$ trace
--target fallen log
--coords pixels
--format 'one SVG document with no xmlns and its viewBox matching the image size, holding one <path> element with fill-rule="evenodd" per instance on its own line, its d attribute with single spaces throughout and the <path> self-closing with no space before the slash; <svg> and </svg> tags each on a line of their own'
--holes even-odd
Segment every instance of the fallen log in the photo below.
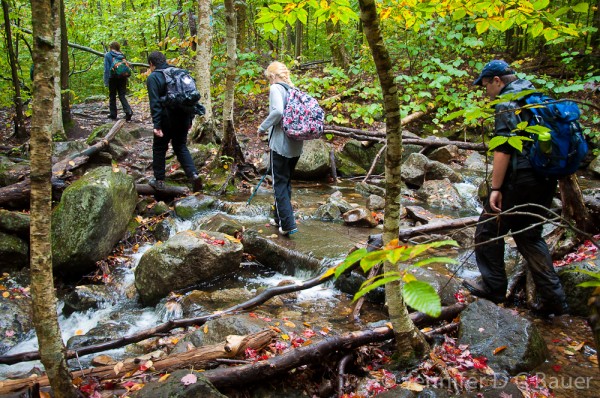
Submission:
<svg viewBox="0 0 600 398">
<path fill-rule="evenodd" d="M 477 223 L 479 216 L 470 216 L 472 217 L 467 217 L 455 219 L 447 221 L 443 221 L 418 226 L 410 228 L 404 228 L 399 231 L 399 240 L 405 240 L 416 235 L 423 234 L 429 234 L 433 232 L 438 232 L 453 229 L 471 226 Z"/>
<path fill-rule="evenodd" d="M 162 358 L 152 360 L 152 368 L 157 372 L 168 372 L 186 367 L 197 369 L 203 369 L 210 363 L 222 358 L 235 358 L 243 355 L 246 349 L 250 348 L 259 351 L 268 346 L 277 335 L 275 331 L 269 329 L 245 336 L 227 336 L 226 341 L 220 344 L 199 347 L 186 352 L 172 355 Z M 70 373 L 73 379 L 78 378 L 91 377 L 99 379 L 110 378 L 136 370 L 147 361 L 140 362 L 138 359 L 132 358 L 114 365 L 109 365 L 75 371 Z M 47 376 L 41 376 L 22 379 L 0 381 L 0 395 L 17 392 L 38 383 L 41 388 L 50 385 Z"/>
<path fill-rule="evenodd" d="M 54 190 L 62 190 L 65 186 L 64 179 L 71 175 L 71 172 L 87 162 L 91 156 L 106 148 L 124 124 L 125 120 L 122 119 L 115 123 L 111 129 L 104 138 L 97 143 L 76 154 L 64 159 L 52 166 L 52 185 Z M 27 177 L 26 179 L 15 184 L 0 188 L 0 206 L 5 205 L 17 206 L 28 202 L 30 194 L 30 181 Z"/>
<path fill-rule="evenodd" d="M 174 198 L 172 197 L 183 196 L 188 195 L 190 192 L 189 188 L 181 186 L 172 186 L 166 185 L 164 189 L 158 191 L 148 184 L 135 184 L 136 190 L 139 195 L 153 195 L 159 197 Z"/>
</svg>

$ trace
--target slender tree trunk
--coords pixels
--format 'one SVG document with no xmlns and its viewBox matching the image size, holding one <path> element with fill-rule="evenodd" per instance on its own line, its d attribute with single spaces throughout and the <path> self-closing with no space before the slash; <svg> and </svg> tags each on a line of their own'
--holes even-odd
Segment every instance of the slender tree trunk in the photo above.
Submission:
<svg viewBox="0 0 600 398">
<path fill-rule="evenodd" d="M 386 188 L 385 203 L 385 213 L 383 239 L 385 244 L 398 237 L 400 213 L 401 159 L 402 146 L 401 133 L 401 123 L 399 107 L 398 89 L 395 83 L 391 60 L 383 39 L 376 7 L 375 0 L 359 0 L 360 11 L 360 18 L 364 27 L 364 32 L 370 47 L 376 67 L 383 93 L 387 144 L 385 163 Z M 423 336 L 410 319 L 408 312 L 401 293 L 401 283 L 397 281 L 385 285 L 386 299 L 389 315 L 394 331 L 398 357 L 401 364 L 408 364 L 421 357 L 429 348 Z M 395 271 L 397 266 L 386 261 L 384 265 L 384 272 Z"/>
<path fill-rule="evenodd" d="M 198 8 L 193 5 L 192 4 L 192 8 L 193 9 L 188 12 L 188 23 L 190 32 L 190 36 L 194 39 L 191 45 L 192 50 L 196 52 L 197 46 L 197 36 L 198 34 L 196 16 L 197 13 L 196 10 Z"/>
<path fill-rule="evenodd" d="M 14 92 L 15 116 L 14 118 L 15 130 L 15 136 L 19 138 L 24 138 L 26 135 L 24 110 L 23 109 L 23 101 L 21 95 L 20 81 L 18 76 L 17 59 L 13 46 L 12 33 L 11 27 L 9 6 L 6 0 L 1 0 L 4 17 L 4 21 L 6 38 L 6 43 L 11 71 L 12 80 Z"/>
<path fill-rule="evenodd" d="M 215 142 L 215 135 L 216 131 L 213 113 L 211 95 L 211 72 L 212 48 L 212 34 L 211 19 L 212 15 L 211 0 L 198 0 L 198 32 L 196 33 L 197 41 L 196 76 L 197 86 L 201 96 L 200 102 L 205 106 L 205 116 L 196 118 L 189 138 L 194 142 L 206 143 Z"/>
<path fill-rule="evenodd" d="M 297 20 L 295 24 L 295 45 L 294 43 L 295 51 L 295 58 L 299 63 L 302 56 L 302 51 L 303 29 L 303 25 L 300 20 Z"/>
<path fill-rule="evenodd" d="M 247 4 L 245 0 L 239 0 L 235 2 L 237 23 L 237 47 L 242 51 L 244 51 L 247 45 L 246 19 L 247 11 Z"/>
<path fill-rule="evenodd" d="M 69 65 L 68 42 L 66 19 L 65 11 L 64 0 L 60 0 L 60 20 L 61 40 L 60 55 L 61 53 L 60 64 L 60 76 L 61 98 L 61 108 L 62 112 L 61 114 L 63 126 L 68 131 L 72 126 L 73 122 L 70 109 L 69 74 Z"/>
<path fill-rule="evenodd" d="M 594 18 L 593 25 L 597 30 L 593 34 L 591 38 L 591 42 L 592 48 L 594 48 L 598 51 L 600 48 L 600 0 L 597 0 L 594 14 Z"/>
<path fill-rule="evenodd" d="M 587 232 L 595 230 L 592 219 L 585 205 L 582 192 L 578 182 L 576 174 L 570 176 L 559 180 L 559 188 L 561 195 L 561 199 L 563 207 L 562 216 L 569 220 L 574 222 L 577 228 Z"/>
<path fill-rule="evenodd" d="M 183 41 L 185 38 L 184 20 L 183 15 L 184 17 L 183 8 L 183 0 L 178 0 L 177 18 L 178 20 L 178 34 L 181 41 Z M 181 45 L 179 50 L 180 54 L 184 54 L 187 49 L 187 47 L 182 46 Z"/>
<path fill-rule="evenodd" d="M 56 56 L 60 47 L 59 33 L 60 0 L 31 0 L 32 22 L 34 33 L 34 61 L 36 68 L 34 83 L 33 108 L 30 148 L 31 152 L 31 208 L 30 245 L 31 259 L 30 264 L 33 307 L 33 319 L 39 344 L 40 356 L 51 384 L 55 397 L 63 398 L 78 397 L 78 393 L 72 384 L 65 357 L 65 347 L 62 340 L 57 318 L 57 312 L 53 281 L 51 241 L 51 176 L 52 164 L 51 160 L 52 126 L 57 83 L 59 79 L 59 58 Z"/>
<path fill-rule="evenodd" d="M 335 25 L 329 18 L 326 22 L 326 32 L 332 56 L 333 64 L 338 67 L 345 69 L 348 67 L 349 61 L 349 56 L 345 48 L 345 44 L 341 38 L 341 30 L 340 21 Z"/>
<path fill-rule="evenodd" d="M 60 69 L 61 45 L 61 38 L 62 36 L 60 26 L 60 0 L 50 0 L 52 4 L 57 3 L 56 8 L 57 13 L 56 16 L 56 28 L 53 32 L 53 43 L 56 43 L 51 48 L 52 53 L 51 54 L 59 63 L 58 65 L 57 78 L 53 79 L 55 93 L 53 98 L 52 127 L 52 139 L 56 141 L 66 141 L 66 137 L 63 124 L 62 113 L 61 86 L 61 82 L 60 77 L 61 73 Z"/>
</svg>

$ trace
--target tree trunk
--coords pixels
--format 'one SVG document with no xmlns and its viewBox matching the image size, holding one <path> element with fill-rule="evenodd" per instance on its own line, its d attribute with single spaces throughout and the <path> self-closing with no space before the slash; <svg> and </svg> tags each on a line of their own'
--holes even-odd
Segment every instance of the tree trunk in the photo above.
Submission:
<svg viewBox="0 0 600 398">
<path fill-rule="evenodd" d="M 302 54 L 302 49 L 303 29 L 303 25 L 301 21 L 300 20 L 296 20 L 295 27 L 295 57 L 296 61 L 300 62 Z"/>
<path fill-rule="evenodd" d="M 183 0 L 178 0 L 177 12 L 178 26 L 178 32 L 179 38 L 181 41 L 185 40 L 184 18 L 182 17 L 184 16 L 183 9 Z M 183 55 L 187 49 L 187 47 L 181 46 L 180 47 L 179 52 Z"/>
<path fill-rule="evenodd" d="M 57 24 L 56 28 L 53 32 L 54 35 L 53 40 L 54 45 L 50 48 L 52 52 L 50 55 L 60 62 L 57 64 L 58 68 L 56 76 L 57 78 L 53 80 L 55 93 L 53 97 L 53 102 L 52 123 L 51 136 L 54 141 L 66 141 L 66 137 L 62 117 L 61 82 L 60 76 L 61 76 L 60 64 L 61 50 L 61 37 L 62 37 L 60 25 L 60 0 L 54 0 L 58 2 L 56 7 L 57 15 L 56 14 Z"/>
<path fill-rule="evenodd" d="M 61 39 L 60 56 L 61 54 L 60 63 L 60 76 L 61 98 L 61 107 L 62 112 L 61 114 L 63 126 L 67 131 L 71 129 L 73 122 L 71 114 L 70 105 L 69 78 L 69 65 L 68 42 L 66 19 L 65 11 L 64 0 L 60 0 L 60 21 Z"/>
<path fill-rule="evenodd" d="M 593 26 L 596 28 L 596 32 L 594 32 L 591 38 L 591 46 L 597 50 L 600 49 L 600 0 L 597 0 L 594 15 Z"/>
<path fill-rule="evenodd" d="M 4 23 L 5 27 L 6 43 L 11 71 L 12 80 L 14 92 L 15 114 L 14 118 L 15 136 L 18 138 L 22 138 L 26 137 L 25 120 L 23 105 L 23 101 L 21 95 L 20 81 L 18 76 L 17 59 L 13 47 L 12 34 L 9 10 L 9 6 L 6 0 L 1 0 L 4 17 Z"/>
<path fill-rule="evenodd" d="M 195 12 L 197 7 L 194 7 L 192 4 L 192 8 L 188 13 L 188 23 L 190 32 L 190 36 L 194 39 L 192 42 L 191 47 L 193 51 L 196 51 L 197 47 L 198 34 L 196 16 L 197 12 Z"/>
<path fill-rule="evenodd" d="M 401 161 L 402 145 L 398 90 L 394 80 L 391 60 L 383 39 L 376 7 L 374 0 L 359 0 L 360 16 L 376 67 L 383 93 L 387 143 L 388 147 L 386 152 L 385 165 L 386 184 L 385 207 L 385 214 L 383 238 L 385 244 L 398 237 L 400 212 Z M 385 284 L 386 299 L 388 310 L 394 331 L 398 358 L 402 364 L 407 364 L 421 357 L 429 348 L 423 336 L 410 319 L 407 308 L 402 297 L 400 281 Z M 384 266 L 384 272 L 396 271 L 396 265 L 386 262 Z"/>
<path fill-rule="evenodd" d="M 333 64 L 338 67 L 346 69 L 349 63 L 349 57 L 346 50 L 344 43 L 341 39 L 341 30 L 339 20 L 337 24 L 335 24 L 329 18 L 326 22 L 326 32 L 332 56 Z M 331 0 L 328 1 L 330 4 Z"/>
<path fill-rule="evenodd" d="M 211 95 L 211 79 L 212 39 L 211 17 L 212 17 L 211 0 L 198 0 L 198 31 L 196 35 L 198 44 L 197 46 L 196 73 L 197 86 L 201 96 L 200 102 L 204 105 L 206 114 L 202 117 L 196 117 L 194 123 L 190 137 L 193 142 L 206 143 L 215 142 L 215 123 L 213 113 Z"/>
<path fill-rule="evenodd" d="M 56 299 L 54 291 L 52 264 L 51 237 L 51 169 L 52 122 L 54 118 L 56 89 L 59 77 L 58 51 L 60 47 L 60 27 L 59 23 L 60 5 L 59 1 L 31 0 L 32 22 L 34 33 L 34 62 L 36 69 L 34 80 L 33 111 L 31 133 L 31 187 L 30 264 L 33 319 L 39 344 L 40 356 L 51 384 L 55 397 L 79 397 L 72 383 L 65 356 L 65 348 L 61 335 L 57 317 Z"/>
<path fill-rule="evenodd" d="M 237 24 L 237 46 L 241 51 L 245 51 L 247 44 L 246 20 L 247 18 L 247 4 L 245 0 L 239 0 L 234 4 L 236 4 Z"/>
<path fill-rule="evenodd" d="M 586 232 L 594 231 L 595 227 L 593 224 L 592 219 L 585 205 L 582 192 L 578 183 L 576 173 L 570 176 L 559 180 L 559 186 L 562 204 L 562 216 L 568 220 L 574 222 L 577 228 Z"/>
<path fill-rule="evenodd" d="M 240 164 L 244 163 L 243 154 L 237 142 L 233 120 L 233 115 L 237 58 L 236 51 L 236 15 L 235 11 L 234 0 L 225 0 L 227 57 L 226 78 L 223 108 L 223 140 L 221 147 L 220 155 L 232 158 L 234 163 Z M 217 157 L 216 161 L 220 160 Z"/>
</svg>

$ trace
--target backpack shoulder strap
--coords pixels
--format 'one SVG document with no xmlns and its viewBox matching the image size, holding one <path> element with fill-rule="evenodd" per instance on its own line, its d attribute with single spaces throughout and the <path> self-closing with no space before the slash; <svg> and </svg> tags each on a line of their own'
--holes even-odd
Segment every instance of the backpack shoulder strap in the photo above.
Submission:
<svg viewBox="0 0 600 398">
<path fill-rule="evenodd" d="M 279 82 L 275 83 L 285 88 L 285 89 L 288 93 L 291 88 L 290 86 L 284 83 Z"/>
</svg>

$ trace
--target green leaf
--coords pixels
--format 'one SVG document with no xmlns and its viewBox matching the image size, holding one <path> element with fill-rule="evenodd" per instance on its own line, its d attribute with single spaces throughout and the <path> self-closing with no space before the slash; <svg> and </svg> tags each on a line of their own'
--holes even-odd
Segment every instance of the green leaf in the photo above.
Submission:
<svg viewBox="0 0 600 398">
<path fill-rule="evenodd" d="M 527 129 L 528 123 L 527 121 L 523 121 L 519 123 L 518 122 L 516 129 L 519 130 L 525 130 L 526 127 Z"/>
<path fill-rule="evenodd" d="M 500 136 L 496 136 L 491 139 L 488 146 L 488 152 L 492 151 L 497 147 L 504 144 L 508 141 L 508 137 Z"/>
<path fill-rule="evenodd" d="M 280 32 L 285 26 L 285 23 L 278 18 L 277 18 L 273 20 L 273 25 L 276 30 Z"/>
<path fill-rule="evenodd" d="M 600 280 L 595 280 L 593 281 L 588 281 L 580 283 L 576 286 L 583 287 L 600 287 Z"/>
<path fill-rule="evenodd" d="M 539 21 L 536 21 L 531 28 L 531 34 L 534 38 L 539 36 L 542 32 L 544 28 L 544 26 L 543 22 Z"/>
<path fill-rule="evenodd" d="M 271 4 L 267 7 L 270 9 L 277 12 L 283 12 L 283 8 L 282 5 L 278 4 Z"/>
<path fill-rule="evenodd" d="M 572 9 L 574 12 L 583 13 L 588 13 L 589 8 L 589 4 L 587 3 L 580 3 L 572 7 Z"/>
<path fill-rule="evenodd" d="M 462 8 L 459 8 L 461 9 L 457 9 L 452 15 L 452 19 L 455 21 L 464 18 L 466 15 L 466 9 Z"/>
<path fill-rule="evenodd" d="M 407 305 L 408 305 L 416 310 L 433 317 L 439 317 L 441 313 L 441 302 L 440 298 L 433 287 L 428 283 L 421 281 L 415 281 L 413 282 L 405 283 L 402 288 L 402 293 Z"/>
<path fill-rule="evenodd" d="M 259 18 L 254 22 L 257 24 L 265 24 L 263 23 L 271 22 L 274 18 L 274 16 L 273 15 L 269 13 L 270 14 L 265 14 L 265 15 Z"/>
<path fill-rule="evenodd" d="M 371 284 L 367 286 L 361 288 L 354 296 L 353 301 L 355 301 L 366 294 L 372 290 L 376 288 L 384 285 L 389 282 L 396 281 L 401 279 L 400 273 L 395 272 L 394 275 L 386 277 L 380 278 L 376 280 L 373 280 Z M 387 275 L 392 274 L 391 272 Z"/>
<path fill-rule="evenodd" d="M 512 147 L 516 149 L 520 152 L 522 152 L 523 148 L 523 137 L 519 136 L 513 136 L 508 138 L 508 144 L 512 146 Z"/>
<path fill-rule="evenodd" d="M 345 258 L 343 262 L 336 267 L 335 278 L 337 278 L 348 268 L 358 261 L 360 261 L 364 256 L 368 254 L 367 250 L 366 248 L 362 248 L 351 253 Z"/>
<path fill-rule="evenodd" d="M 383 250 L 378 250 L 370 253 L 363 257 L 360 262 L 360 265 L 363 271 L 368 271 L 374 266 L 380 263 L 385 261 L 387 257 L 387 251 Z"/>
<path fill-rule="evenodd" d="M 490 25 L 490 23 L 486 20 L 482 20 L 476 24 L 477 33 L 480 35 L 482 34 L 489 29 Z"/>
<path fill-rule="evenodd" d="M 549 4 L 549 0 L 540 0 L 533 2 L 533 4 L 534 10 L 539 11 L 546 8 Z"/>
<path fill-rule="evenodd" d="M 431 258 L 424 259 L 419 261 L 412 265 L 412 267 L 420 267 L 433 263 L 453 264 L 457 264 L 459 262 L 458 261 L 452 258 L 446 257 L 429 257 Z"/>
</svg>

